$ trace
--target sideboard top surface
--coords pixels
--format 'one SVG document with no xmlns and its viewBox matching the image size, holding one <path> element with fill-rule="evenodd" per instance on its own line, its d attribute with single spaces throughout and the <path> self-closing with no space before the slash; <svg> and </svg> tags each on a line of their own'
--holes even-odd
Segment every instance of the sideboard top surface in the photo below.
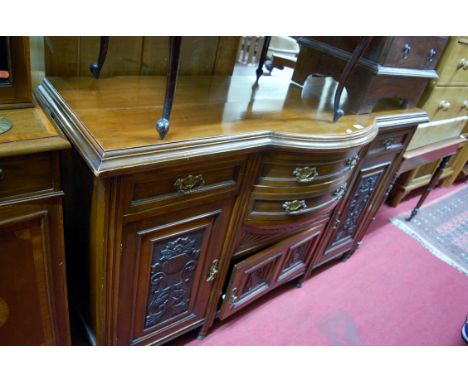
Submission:
<svg viewBox="0 0 468 382">
<path fill-rule="evenodd" d="M 325 149 L 341 149 L 364 144 L 373 139 L 376 133 L 375 118 L 380 114 L 346 115 L 336 123 L 332 123 L 332 92 L 326 92 L 323 82 L 320 87 L 306 89 L 287 81 L 265 76 L 260 79 L 258 86 L 254 86 L 254 79 L 249 76 L 181 76 L 178 81 L 170 122 L 171 126 L 165 139 L 161 141 L 155 128 L 155 122 L 161 117 L 164 100 L 166 80 L 164 76 L 122 76 L 102 79 L 49 77 L 35 91 L 39 102 L 77 147 L 96 175 L 110 173 L 147 164 L 196 156 L 266 146 Z M 415 110 L 407 110 L 406 114 L 419 113 Z"/>
</svg>

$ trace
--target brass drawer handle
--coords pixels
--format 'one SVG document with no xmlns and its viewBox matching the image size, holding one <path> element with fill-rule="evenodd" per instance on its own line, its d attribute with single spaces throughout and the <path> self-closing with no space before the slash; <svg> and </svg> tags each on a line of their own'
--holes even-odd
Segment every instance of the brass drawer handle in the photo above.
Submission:
<svg viewBox="0 0 468 382">
<path fill-rule="evenodd" d="M 5 177 L 4 174 L 3 170 L 0 168 L 0 181 L 4 180 Z"/>
<path fill-rule="evenodd" d="M 292 201 L 288 201 L 284 202 L 282 206 L 284 210 L 288 212 L 289 213 L 297 213 L 306 209 L 307 207 L 305 200 L 294 200 Z"/>
<path fill-rule="evenodd" d="M 201 175 L 192 176 L 194 175 L 189 175 L 184 178 L 178 178 L 174 184 L 174 185 L 178 190 L 179 191 L 185 194 L 189 194 L 196 191 L 202 187 L 205 183 L 205 181 L 202 175 L 200 174 Z"/>
<path fill-rule="evenodd" d="M 238 298 L 237 294 L 238 290 L 237 288 L 233 288 L 230 295 L 230 300 L 231 304 L 234 304 L 238 299 Z"/>
<path fill-rule="evenodd" d="M 383 141 L 383 145 L 385 149 L 386 150 L 388 150 L 392 147 L 391 146 L 395 144 L 395 139 L 393 138 L 388 138 L 384 140 Z"/>
<path fill-rule="evenodd" d="M 439 103 L 438 108 L 443 110 L 444 111 L 448 111 L 451 106 L 451 103 L 448 101 L 443 100 Z"/>
<path fill-rule="evenodd" d="M 349 170 L 352 170 L 358 163 L 360 158 L 358 154 L 357 154 L 352 157 L 347 159 L 345 163 Z"/>
<path fill-rule="evenodd" d="M 315 167 L 297 167 L 293 172 L 293 174 L 298 182 L 303 183 L 308 183 L 310 182 L 319 175 Z"/>
<path fill-rule="evenodd" d="M 212 262 L 209 273 L 206 280 L 207 282 L 211 282 L 215 280 L 219 271 L 218 268 L 219 261 L 220 260 L 216 259 Z"/>
<path fill-rule="evenodd" d="M 346 184 L 341 186 L 333 192 L 333 197 L 338 199 L 338 200 L 342 198 L 345 194 L 347 189 L 347 185 Z"/>
<path fill-rule="evenodd" d="M 464 58 L 463 58 L 458 62 L 457 69 L 463 68 L 461 69 L 465 70 L 468 70 L 468 60 Z"/>
</svg>

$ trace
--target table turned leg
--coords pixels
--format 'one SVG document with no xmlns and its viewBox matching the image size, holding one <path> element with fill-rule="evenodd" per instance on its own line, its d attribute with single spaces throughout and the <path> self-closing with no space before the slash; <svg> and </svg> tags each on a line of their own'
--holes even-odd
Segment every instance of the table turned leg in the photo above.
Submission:
<svg viewBox="0 0 468 382">
<path fill-rule="evenodd" d="M 450 155 L 443 158 L 438 166 L 431 179 L 429 183 L 426 187 L 418 202 L 416 206 L 412 211 L 410 215 L 405 221 L 411 221 L 418 213 L 420 208 L 432 190 L 437 184 L 441 176 L 443 171 L 451 157 Z"/>
</svg>

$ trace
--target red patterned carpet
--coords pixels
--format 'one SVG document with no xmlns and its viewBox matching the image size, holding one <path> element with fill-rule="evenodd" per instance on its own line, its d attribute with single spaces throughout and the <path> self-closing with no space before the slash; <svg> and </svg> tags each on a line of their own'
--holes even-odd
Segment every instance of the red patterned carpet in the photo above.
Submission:
<svg viewBox="0 0 468 382">
<path fill-rule="evenodd" d="M 424 345 L 463 345 L 460 334 L 461 327 L 468 313 L 468 277 L 435 257 L 414 239 L 391 224 L 389 219 L 405 211 L 410 211 L 417 201 L 417 195 L 400 204 L 397 208 L 383 207 L 369 231 L 362 246 L 351 259 L 344 263 L 339 263 L 305 282 L 301 289 L 295 288 L 293 284 L 284 286 L 225 321 L 217 324 L 203 341 L 195 340 L 196 333 L 189 333 L 169 345 Z M 428 202 L 456 190 L 461 186 L 454 186 L 448 189 L 442 188 L 435 189 L 429 197 Z"/>
</svg>

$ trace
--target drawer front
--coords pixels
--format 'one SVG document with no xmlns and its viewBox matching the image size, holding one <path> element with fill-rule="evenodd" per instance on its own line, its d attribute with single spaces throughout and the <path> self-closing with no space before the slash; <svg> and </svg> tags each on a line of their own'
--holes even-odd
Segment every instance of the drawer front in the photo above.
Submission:
<svg viewBox="0 0 468 382">
<path fill-rule="evenodd" d="M 279 285 L 291 280 L 304 273 L 307 265 L 313 253 L 323 226 L 317 226 L 303 233 L 298 235 L 291 239 L 285 240 L 270 248 L 260 252 L 234 265 L 230 281 L 226 291 L 219 318 L 224 319 L 256 300 Z"/>
<path fill-rule="evenodd" d="M 468 36 L 462 37 L 453 37 L 444 55 L 444 57 L 437 69 L 439 76 L 438 85 L 459 85 L 468 86 Z"/>
<path fill-rule="evenodd" d="M 463 116 L 468 114 L 468 88 L 452 87 L 441 87 L 437 86 L 432 91 L 429 97 L 423 106 L 424 109 L 432 120 L 439 120 Z"/>
<path fill-rule="evenodd" d="M 259 178 L 257 179 L 256 186 L 258 190 L 264 187 L 274 187 L 278 189 L 287 189 L 291 192 L 302 192 L 309 186 L 314 186 L 327 184 L 351 172 L 359 161 L 359 150 L 356 149 L 344 154 L 305 154 L 273 153 L 265 155 L 262 165 Z"/>
<path fill-rule="evenodd" d="M 53 168 L 53 157 L 48 153 L 8 158 L 0 158 L 0 203 L 5 200 L 8 200 L 23 196 L 51 191 L 54 189 Z"/>
<path fill-rule="evenodd" d="M 174 203 L 189 202 L 195 199 L 237 191 L 239 187 L 239 179 L 243 166 L 244 160 L 237 159 L 220 160 L 218 164 L 208 160 L 202 163 L 166 168 L 160 171 L 152 171 L 125 177 L 123 182 L 125 211 L 131 213 L 164 206 L 168 207 Z"/>
<path fill-rule="evenodd" d="M 246 223 L 255 225 L 282 224 L 287 224 L 308 217 L 316 216 L 333 208 L 344 195 L 346 191 L 348 177 L 346 176 L 331 183 L 312 192 L 308 188 L 302 193 L 292 194 L 288 193 L 275 193 L 276 189 L 272 189 L 271 192 L 255 193 L 252 194 L 251 208 Z"/>
<path fill-rule="evenodd" d="M 400 152 L 404 149 L 410 130 L 405 130 L 405 131 L 385 133 L 379 134 L 371 144 L 368 152 L 366 158 L 389 154 L 390 153 L 398 154 Z"/>
<path fill-rule="evenodd" d="M 383 56 L 382 65 L 389 66 L 423 69 L 434 69 L 441 57 L 448 40 L 448 37 L 426 37 L 404 36 L 391 38 L 387 46 L 387 49 Z"/>
</svg>

